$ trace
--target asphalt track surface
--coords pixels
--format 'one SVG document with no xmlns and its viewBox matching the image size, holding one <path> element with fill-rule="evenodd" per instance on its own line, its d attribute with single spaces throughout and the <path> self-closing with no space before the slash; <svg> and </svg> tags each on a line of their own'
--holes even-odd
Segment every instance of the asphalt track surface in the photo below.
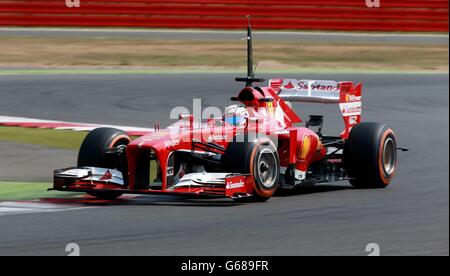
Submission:
<svg viewBox="0 0 450 276">
<path fill-rule="evenodd" d="M 366 121 L 388 122 L 396 131 L 399 145 L 411 147 L 411 152 L 399 154 L 398 176 L 386 190 L 354 190 L 345 183 L 310 188 L 276 196 L 266 203 L 250 204 L 234 204 L 225 200 L 195 200 L 157 196 L 130 198 L 108 203 L 83 201 L 76 203 L 81 209 L 0 216 L 0 255 L 64 255 L 67 242 L 78 242 L 82 255 L 328 255 L 366 255 L 365 248 L 368 243 L 379 243 L 382 255 L 449 255 L 449 110 L 449 75 L 309 75 L 301 77 L 310 78 L 364 81 L 364 116 Z M 158 121 L 166 125 L 171 108 L 181 105 L 190 107 L 192 98 L 202 98 L 205 106 L 212 105 L 224 106 L 240 87 L 233 82 L 233 75 L 210 74 L 205 75 L 47 76 L 0 76 L 0 114 L 5 115 L 86 122 L 148 126 Z M 327 134 L 337 134 L 342 125 L 337 107 L 305 104 L 298 107 L 300 115 L 324 114 Z M 25 164 L 25 173 L 33 174 L 33 168 Z M 11 153 L 9 157 L 13 163 L 14 157 Z"/>
<path fill-rule="evenodd" d="M 245 31 L 194 30 L 128 29 L 65 28 L 0 28 L 0 37 L 18 36 L 33 37 L 68 38 L 80 37 L 89 38 L 107 37 L 108 38 L 146 38 L 176 40 L 238 40 L 246 36 Z M 449 44 L 449 39 L 448 34 L 416 34 L 405 33 L 401 34 L 395 33 L 391 34 L 381 33 L 362 33 L 340 32 L 314 32 L 292 31 L 255 31 L 254 34 L 256 40 L 280 41 L 317 42 L 336 42 L 349 41 L 363 43 L 397 43 L 438 44 Z"/>
<path fill-rule="evenodd" d="M 70 150 L 58 149 L 34 145 L 28 145 L 5 142 L 0 141 L 0 181 L 5 180 L 41 182 L 51 182 L 52 176 L 52 172 L 55 167 L 69 167 L 73 166 L 74 158 L 74 152 Z"/>
</svg>

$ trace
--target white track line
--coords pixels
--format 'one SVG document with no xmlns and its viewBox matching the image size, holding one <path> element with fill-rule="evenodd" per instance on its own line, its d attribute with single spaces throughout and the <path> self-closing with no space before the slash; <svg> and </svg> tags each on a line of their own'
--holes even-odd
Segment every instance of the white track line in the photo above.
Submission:
<svg viewBox="0 0 450 276">
<path fill-rule="evenodd" d="M 23 214 L 43 213 L 56 212 L 69 211 L 93 208 L 95 207 L 87 207 L 77 206 L 49 204 L 29 202 L 0 202 L 0 216 Z"/>
<path fill-rule="evenodd" d="M 35 118 L 17 117 L 0 115 L 0 124 L 5 123 L 18 123 L 16 124 L 25 123 L 34 123 L 65 124 L 71 124 L 75 126 L 69 126 L 55 127 L 54 129 L 62 130 L 85 131 L 89 131 L 101 127 L 108 127 L 120 129 L 126 132 L 153 132 L 155 129 L 137 127 L 123 126 L 110 125 L 92 124 L 73 122 L 58 121 L 37 119 Z"/>
</svg>

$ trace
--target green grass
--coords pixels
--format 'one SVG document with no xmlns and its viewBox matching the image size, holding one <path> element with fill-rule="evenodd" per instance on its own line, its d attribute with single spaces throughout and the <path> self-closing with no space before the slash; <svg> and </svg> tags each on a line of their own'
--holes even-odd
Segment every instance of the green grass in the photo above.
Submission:
<svg viewBox="0 0 450 276">
<path fill-rule="evenodd" d="M 12 142 L 15 143 L 30 144 L 46 146 L 54 148 L 66 149 L 71 150 L 78 150 L 82 142 L 87 134 L 87 132 L 77 132 L 69 130 L 36 129 L 29 128 L 11 127 L 0 127 L 0 141 Z"/>
<path fill-rule="evenodd" d="M 99 68 L 105 72 L 117 70 L 133 72 L 203 72 L 244 71 L 246 48 L 246 44 L 239 41 L 229 41 L 199 40 L 187 42 L 183 40 L 166 40 L 146 38 L 47 38 L 3 37 L 0 46 L 0 67 L 8 68 L 5 73 L 0 70 L 0 74 L 12 74 L 11 70 L 23 68 L 38 68 L 37 73 L 48 72 L 44 70 L 62 69 L 67 73 L 73 69 L 89 70 L 90 73 Z M 330 72 L 348 71 L 355 72 L 391 71 L 400 72 L 448 72 L 448 45 L 434 44 L 371 43 L 357 43 L 350 41 L 343 41 L 338 43 L 278 41 L 257 41 L 255 45 L 255 59 L 258 63 L 258 72 L 290 71 L 301 72 L 319 71 Z M 20 74 L 20 69 L 14 72 Z"/>
<path fill-rule="evenodd" d="M 78 150 L 87 133 L 88 132 L 78 132 L 67 130 L 38 129 L 14 127 L 0 127 L 0 141 L 3 141 L 16 143 L 31 144 L 71 150 Z M 0 201 L 25 200 L 30 200 L 42 198 L 66 198 L 81 195 L 78 193 L 72 193 L 52 191 L 48 193 L 47 189 L 53 187 L 50 183 L 16 182 L 4 181 L 0 181 Z"/>
<path fill-rule="evenodd" d="M 0 201 L 23 200 L 30 200 L 42 198 L 54 198 L 52 197 L 65 198 L 79 196 L 79 193 L 66 193 L 54 191 L 50 192 L 46 189 L 51 188 L 51 184 L 47 183 L 40 183 L 18 182 L 0 182 Z"/>
</svg>

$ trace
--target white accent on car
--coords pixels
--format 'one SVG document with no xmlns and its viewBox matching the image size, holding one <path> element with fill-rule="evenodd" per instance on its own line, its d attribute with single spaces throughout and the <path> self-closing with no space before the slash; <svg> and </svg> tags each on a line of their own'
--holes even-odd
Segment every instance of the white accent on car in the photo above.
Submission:
<svg viewBox="0 0 450 276">
<path fill-rule="evenodd" d="M 74 178 L 78 179 L 82 181 L 99 182 L 109 183 L 123 186 L 124 184 L 123 174 L 119 171 L 114 169 L 99 168 L 93 167 L 83 167 L 79 168 L 73 168 L 62 171 L 55 172 L 55 177 L 66 178 Z"/>
<path fill-rule="evenodd" d="M 65 177 L 81 178 L 85 178 L 89 176 L 90 170 L 88 169 L 72 169 L 68 170 L 58 174 L 58 176 Z"/>
<path fill-rule="evenodd" d="M 204 156 L 208 156 L 212 157 L 213 156 L 217 156 L 217 154 L 209 152 L 194 150 L 189 150 L 179 149 L 181 150 L 176 150 L 176 152 L 182 152 L 196 154 Z"/>
<path fill-rule="evenodd" d="M 285 79 L 282 84 L 280 88 L 279 96 L 283 99 L 288 102 L 300 102 L 323 103 L 339 103 L 340 98 L 340 94 L 339 83 L 335 81 L 325 80 L 307 80 Z"/>
<path fill-rule="evenodd" d="M 196 173 L 188 174 L 182 177 L 179 182 L 175 185 L 174 184 L 174 188 L 185 187 L 189 187 L 202 186 L 206 184 L 221 184 L 225 185 L 226 183 L 226 178 L 232 173 L 208 173 L 204 172 L 206 173 Z"/>
<path fill-rule="evenodd" d="M 300 180 L 305 180 L 306 178 L 306 172 L 305 172 L 295 169 L 294 175 L 295 179 Z M 280 167 L 280 174 L 285 175 L 287 171 L 288 168 L 286 167 Z"/>
<path fill-rule="evenodd" d="M 351 102 L 347 103 L 342 103 L 340 104 L 340 108 L 344 117 L 361 115 L 362 111 L 362 102 Z"/>
<path fill-rule="evenodd" d="M 306 172 L 301 171 L 296 169 L 295 172 L 295 178 L 298 180 L 305 180 L 306 178 Z"/>
</svg>

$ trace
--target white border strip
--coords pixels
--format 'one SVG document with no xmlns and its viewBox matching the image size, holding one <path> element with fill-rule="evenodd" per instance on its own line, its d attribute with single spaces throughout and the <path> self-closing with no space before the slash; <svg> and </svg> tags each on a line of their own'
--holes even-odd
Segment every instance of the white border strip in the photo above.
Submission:
<svg viewBox="0 0 450 276">
<path fill-rule="evenodd" d="M 155 129 L 136 127 L 111 125 L 91 124 L 72 122 L 58 121 L 37 119 L 33 118 L 20 117 L 8 116 L 0 115 L 0 123 L 15 123 L 19 124 L 24 123 L 41 123 L 46 124 L 44 123 L 55 124 L 72 124 L 76 126 L 72 126 L 56 127 L 53 129 L 64 130 L 85 131 L 89 131 L 101 127 L 108 127 L 120 129 L 126 132 L 153 132 Z"/>
<path fill-rule="evenodd" d="M 0 31 L 15 31 L 38 32 L 78 32 L 93 33 L 97 32 L 108 33 L 146 33 L 150 34 L 155 33 L 171 33 L 190 34 L 188 33 L 197 34 L 243 34 L 245 31 L 221 30 L 198 30 L 190 29 L 182 30 L 152 29 L 125 29 L 109 28 L 105 29 L 99 28 L 22 28 L 2 27 Z M 449 34 L 428 34 L 424 33 L 419 34 L 415 33 L 371 33 L 339 32 L 330 32 L 326 31 L 320 32 L 314 31 L 310 32 L 300 31 L 255 31 L 254 34 L 287 35 L 299 36 L 303 35 L 324 36 L 349 37 L 374 37 L 379 38 L 388 37 L 421 38 L 449 38 Z"/>
</svg>

